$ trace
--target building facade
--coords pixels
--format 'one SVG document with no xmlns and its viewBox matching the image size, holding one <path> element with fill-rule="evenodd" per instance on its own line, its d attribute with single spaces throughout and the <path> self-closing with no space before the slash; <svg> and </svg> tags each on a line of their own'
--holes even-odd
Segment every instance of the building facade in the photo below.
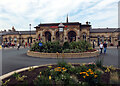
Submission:
<svg viewBox="0 0 120 86">
<path fill-rule="evenodd" d="M 68 22 L 70 23 L 66 22 L 68 23 L 62 23 L 64 26 L 64 32 L 63 30 L 64 38 L 63 38 L 65 43 L 65 41 L 71 42 L 72 41 L 77 41 L 84 40 L 89 41 L 92 45 L 93 41 L 97 47 L 98 46 L 100 42 L 104 42 L 105 41 L 107 42 L 109 46 L 115 46 L 119 45 L 120 47 L 120 32 L 119 28 L 92 28 L 90 24 L 89 26 L 89 22 L 86 22 L 86 24 L 82 24 L 78 22 Z M 53 41 L 60 40 L 59 37 L 59 31 L 58 27 L 59 23 L 51 23 L 47 24 L 40 24 L 34 28 L 36 28 L 36 34 L 37 38 L 40 38 L 38 39 L 44 42 L 49 41 Z"/>
<path fill-rule="evenodd" d="M 62 23 L 63 26 L 64 24 L 63 33 L 62 32 L 63 36 L 63 38 L 62 36 L 63 42 L 69 41 L 67 42 L 78 41 L 85 40 L 91 42 L 89 43 L 93 44 L 93 41 L 95 45 L 98 46 L 100 42 L 102 42 L 106 41 L 108 44 L 108 46 L 115 46 L 119 45 L 120 47 L 120 29 L 118 28 L 92 28 L 89 22 L 86 22 L 86 24 L 82 24 L 78 22 L 69 22 L 67 21 L 66 23 Z M 35 41 L 40 41 L 44 42 L 53 41 L 51 42 L 56 41 L 60 41 L 60 36 L 59 27 L 60 23 L 45 23 L 43 24 L 44 23 L 40 24 L 35 27 L 36 29 L 36 31 L 16 31 L 13 26 L 12 29 L 13 30 L 7 31 L 2 31 L 2 33 L 0 33 L 1 39 L 1 43 L 4 42 L 2 43 L 7 43 L 7 42 L 16 44 L 19 43 L 22 45 L 24 45 L 22 44 L 26 42 L 29 43 L 33 43 Z"/>
<path fill-rule="evenodd" d="M 7 44 L 6 43 L 16 44 L 17 46 L 18 43 L 22 45 L 27 42 L 28 43 L 33 43 L 36 39 L 36 31 L 17 31 L 13 28 L 15 27 L 12 27 L 12 30 L 6 31 L 6 30 L 1 32 L 0 34 L 1 38 L 1 43 Z"/>
<path fill-rule="evenodd" d="M 69 42 L 74 41 L 87 40 L 91 39 L 89 37 L 90 33 L 91 25 L 90 26 L 87 21 L 87 24 L 83 24 L 83 26 L 81 23 L 77 22 L 70 22 L 68 23 L 62 23 L 64 26 L 63 34 L 64 36 L 63 35 L 64 42 L 68 41 Z M 50 41 L 55 41 L 59 40 L 60 36 L 59 38 L 60 33 L 59 35 L 59 29 L 58 27 L 60 23 L 51 23 L 47 24 L 40 24 L 34 28 L 36 28 L 36 35 L 39 39 L 40 40 L 43 42 Z"/>
</svg>

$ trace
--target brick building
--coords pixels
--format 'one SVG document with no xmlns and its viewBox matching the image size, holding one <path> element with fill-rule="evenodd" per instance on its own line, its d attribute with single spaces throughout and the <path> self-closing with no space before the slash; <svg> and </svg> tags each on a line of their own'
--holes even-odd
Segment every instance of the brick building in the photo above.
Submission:
<svg viewBox="0 0 120 86">
<path fill-rule="evenodd" d="M 63 38 L 62 38 L 64 42 L 66 41 L 70 42 L 75 41 L 85 40 L 91 42 L 89 43 L 93 43 L 94 42 L 96 46 L 101 42 L 102 42 L 106 41 L 110 47 L 110 45 L 112 45 L 116 46 L 119 45 L 120 47 L 120 28 L 92 28 L 89 22 L 86 22 L 86 24 L 82 24 L 78 22 L 68 22 L 68 18 L 66 23 L 44 23 L 40 24 L 35 27 L 36 29 L 36 31 L 16 31 L 13 26 L 12 29 L 13 30 L 6 31 L 2 31 L 2 33 L 0 33 L 1 41 L 2 42 L 7 43 L 5 42 L 10 42 L 15 44 L 20 43 L 22 46 L 24 42 L 31 43 L 32 43 L 37 40 L 38 41 L 46 42 L 49 41 L 55 41 L 60 40 L 59 27 L 60 24 L 64 25 L 63 36 Z"/>
</svg>

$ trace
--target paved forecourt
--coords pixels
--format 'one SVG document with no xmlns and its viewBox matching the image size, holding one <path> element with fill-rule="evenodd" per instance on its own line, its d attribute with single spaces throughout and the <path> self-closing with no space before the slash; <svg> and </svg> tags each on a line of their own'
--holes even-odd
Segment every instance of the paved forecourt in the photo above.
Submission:
<svg viewBox="0 0 120 86">
<path fill-rule="evenodd" d="M 2 74 L 5 74 L 12 71 L 22 68 L 32 66 L 39 65 L 48 64 L 57 63 L 58 61 L 59 60 L 54 58 L 50 59 L 52 58 L 36 58 L 27 56 L 26 53 L 28 51 L 27 47 L 26 49 L 23 48 L 19 50 L 15 49 L 11 49 L 13 48 L 9 49 L 6 49 L 2 50 Z M 114 65 L 116 68 L 118 64 L 118 50 L 115 48 L 111 48 L 113 49 L 108 49 L 107 52 L 107 54 L 103 54 L 96 58 L 95 57 L 87 58 L 80 58 L 64 59 L 65 61 L 73 63 L 87 63 L 96 61 L 99 58 L 103 58 L 104 60 L 104 65 Z M 60 60 L 61 60 L 63 59 L 58 59 Z"/>
</svg>

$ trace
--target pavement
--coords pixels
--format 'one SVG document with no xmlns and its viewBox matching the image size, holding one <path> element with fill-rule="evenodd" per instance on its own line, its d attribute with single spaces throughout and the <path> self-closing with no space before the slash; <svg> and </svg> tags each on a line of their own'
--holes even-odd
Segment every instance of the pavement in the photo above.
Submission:
<svg viewBox="0 0 120 86">
<path fill-rule="evenodd" d="M 1 52 L 2 50 L 2 55 L 0 59 L 0 62 L 2 58 L 2 74 L 5 74 L 12 71 L 23 68 L 31 66 L 33 66 L 47 64 L 57 63 L 58 61 L 58 59 L 54 59 L 46 58 L 38 58 L 30 57 L 26 55 L 27 50 L 30 50 L 27 48 L 20 48 L 20 50 L 18 50 L 15 48 L 12 48 L 8 49 L 4 49 L 0 50 Z M 103 59 L 103 61 L 104 59 L 103 64 L 107 66 L 108 65 L 112 65 L 116 67 L 118 67 L 118 63 L 120 63 L 120 62 L 117 61 L 119 61 L 118 56 L 119 56 L 118 53 L 120 50 L 115 48 L 109 48 L 108 47 L 107 52 L 106 54 L 102 54 L 98 57 L 83 58 L 65 59 L 64 60 L 68 62 L 75 63 L 85 63 L 94 62 L 98 59 Z M 59 59 L 59 60 L 63 60 L 61 59 Z"/>
</svg>

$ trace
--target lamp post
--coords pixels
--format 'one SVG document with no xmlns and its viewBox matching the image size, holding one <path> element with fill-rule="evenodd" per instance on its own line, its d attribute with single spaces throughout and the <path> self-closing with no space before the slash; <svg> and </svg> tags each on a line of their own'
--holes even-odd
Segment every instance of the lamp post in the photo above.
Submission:
<svg viewBox="0 0 120 86">
<path fill-rule="evenodd" d="M 59 36 L 60 44 L 63 45 L 64 39 L 64 27 L 65 27 L 61 22 L 58 26 L 59 32 Z"/>
<path fill-rule="evenodd" d="M 30 48 L 31 46 L 31 24 L 29 24 L 30 28 Z"/>
</svg>

